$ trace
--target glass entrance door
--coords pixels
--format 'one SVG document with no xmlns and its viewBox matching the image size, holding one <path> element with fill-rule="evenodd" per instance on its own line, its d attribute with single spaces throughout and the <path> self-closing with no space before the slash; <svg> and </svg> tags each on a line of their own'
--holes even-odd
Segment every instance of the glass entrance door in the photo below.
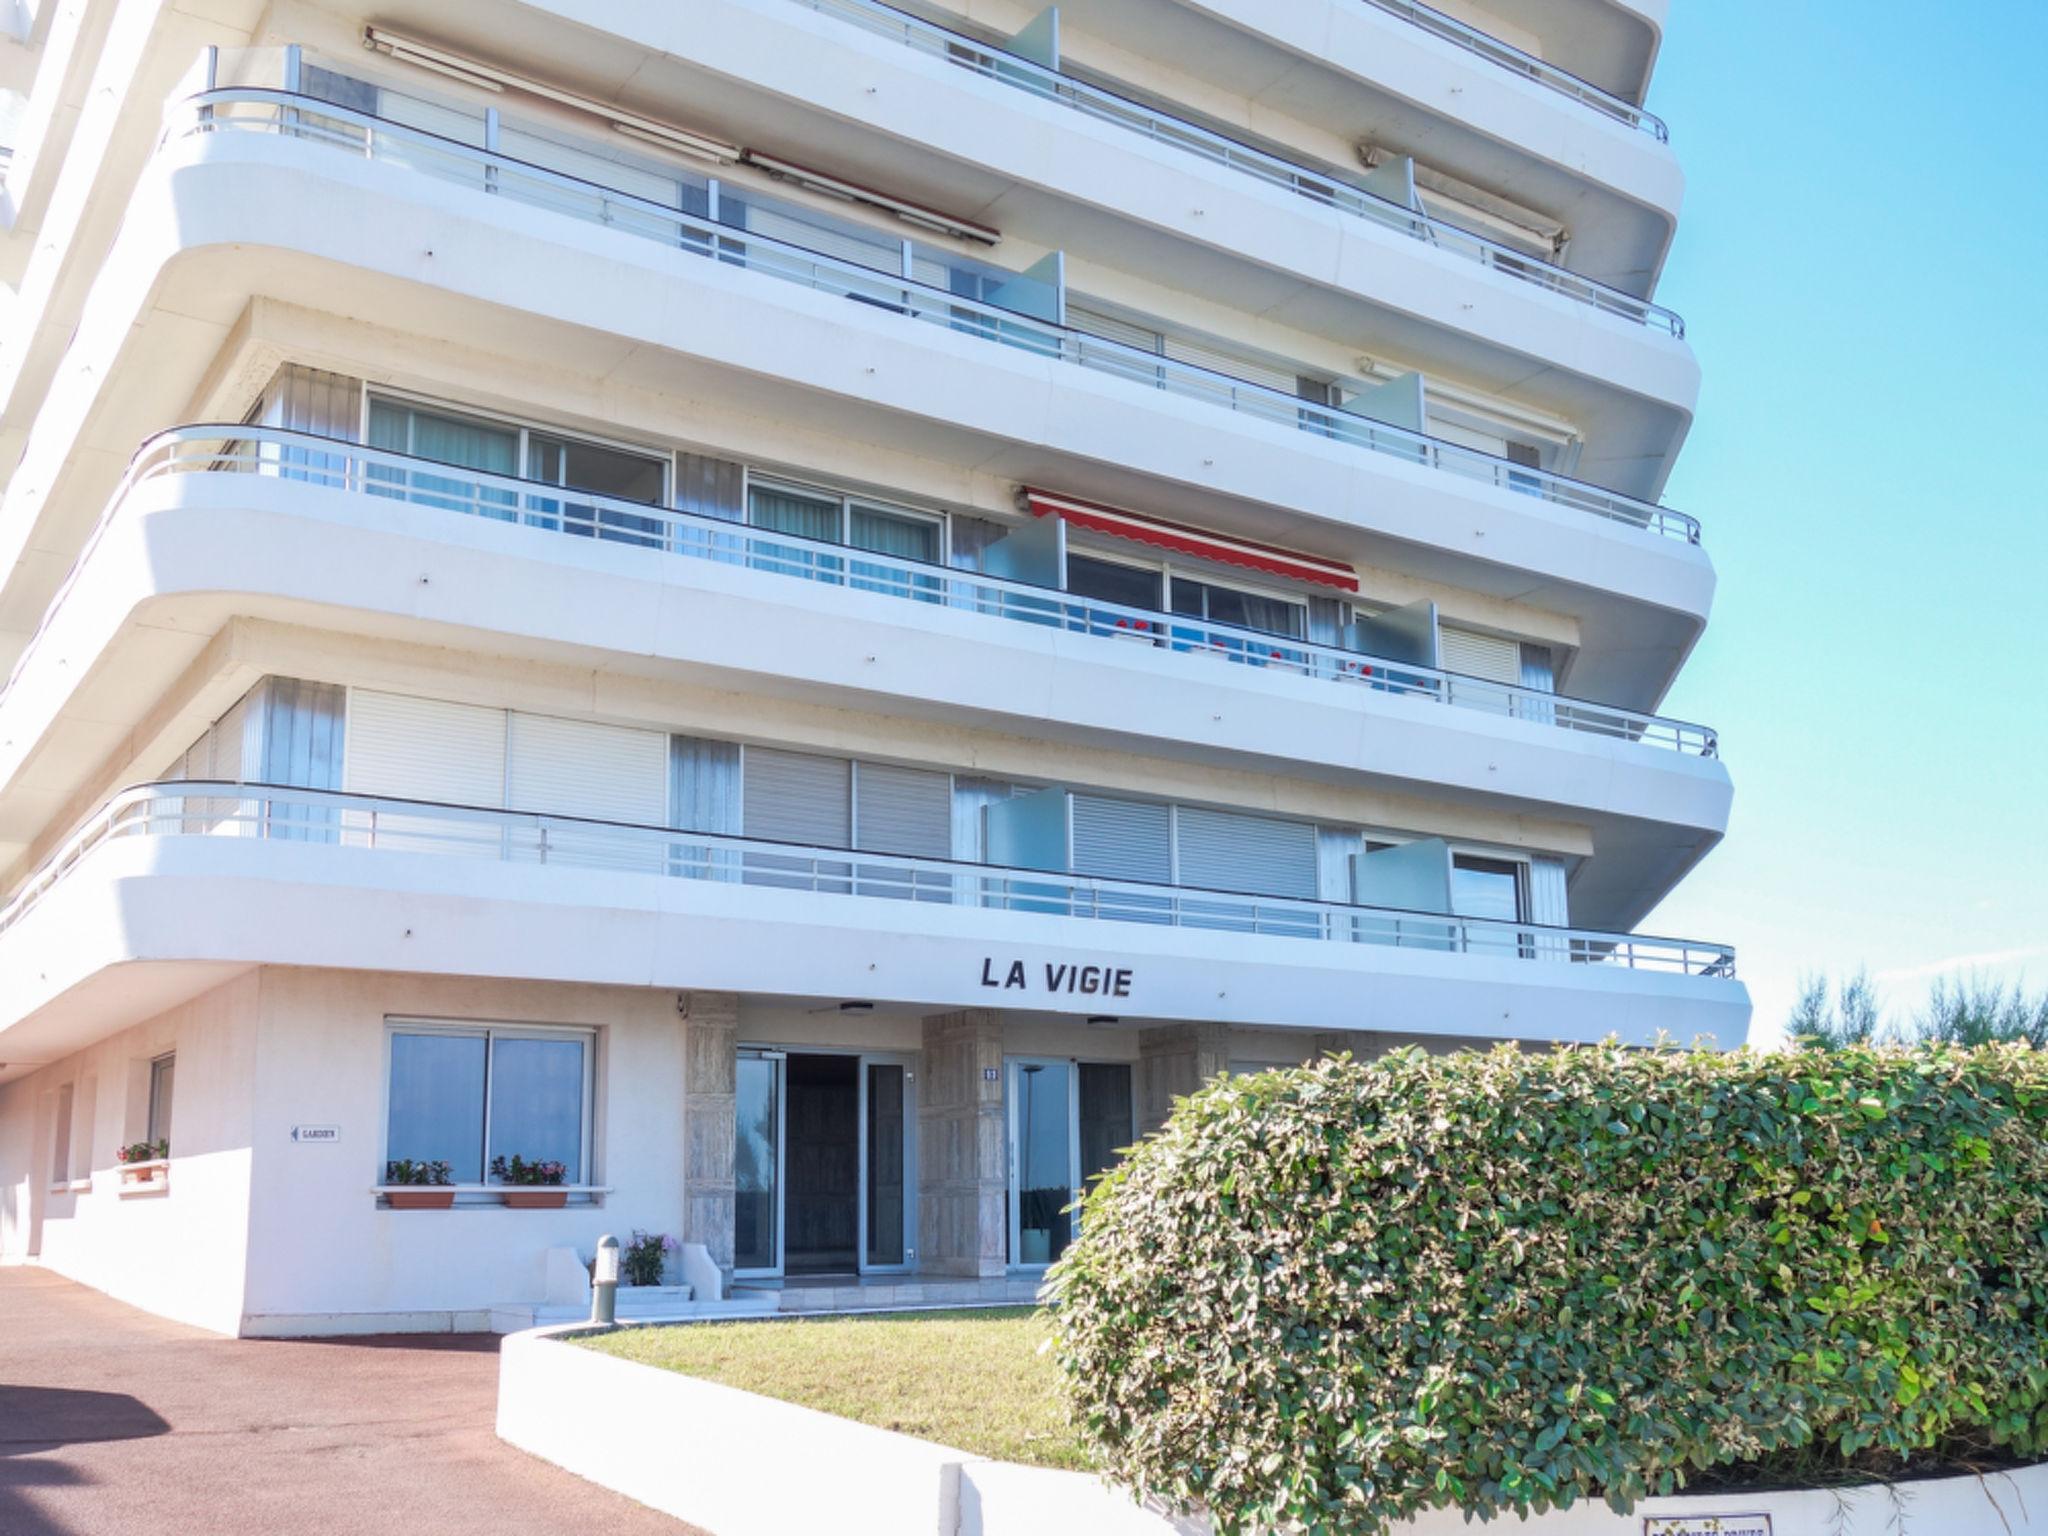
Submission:
<svg viewBox="0 0 2048 1536">
<path fill-rule="evenodd" d="M 1089 1182 L 1113 1165 L 1136 1138 L 1132 1067 L 1127 1063 L 1098 1063 L 1049 1058 L 1012 1058 L 1007 1065 L 1006 1093 L 1009 1147 L 1009 1263 L 1033 1269 L 1057 1261 L 1076 1232 L 1076 1217 L 1068 1210 Z"/>
<path fill-rule="evenodd" d="M 782 1114 L 782 1056 L 780 1052 L 742 1051 L 736 1065 L 735 1142 L 735 1272 L 741 1274 L 771 1275 L 780 1273 L 782 1264 L 781 1168 L 783 1159 Z"/>
<path fill-rule="evenodd" d="M 914 1183 L 916 1124 L 915 1078 L 911 1058 L 824 1051 L 783 1051 L 742 1049 L 737 1062 L 735 1117 L 735 1272 L 750 1277 L 908 1270 L 916 1261 L 916 1197 Z"/>
</svg>

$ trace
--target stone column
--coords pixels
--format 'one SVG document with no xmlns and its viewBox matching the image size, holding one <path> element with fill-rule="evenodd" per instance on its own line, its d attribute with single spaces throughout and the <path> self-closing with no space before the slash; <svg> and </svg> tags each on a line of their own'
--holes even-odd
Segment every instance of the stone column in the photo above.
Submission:
<svg viewBox="0 0 2048 1536">
<path fill-rule="evenodd" d="M 1192 1093 L 1228 1068 L 1228 1025 L 1217 1023 L 1193 1023 L 1148 1028 L 1140 1031 L 1137 1088 L 1140 1133 L 1147 1136 L 1165 1123 L 1175 1099 Z"/>
<path fill-rule="evenodd" d="M 703 1243 L 729 1289 L 735 1252 L 735 1112 L 738 1012 L 736 993 L 685 993 L 683 1106 L 684 1112 L 683 1207 L 681 1241 Z"/>
<path fill-rule="evenodd" d="M 1004 1108 L 1002 1029 L 999 1015 L 992 1010 L 966 1010 L 925 1018 L 918 1112 L 919 1268 L 942 1274 L 1000 1279 L 1005 1272 L 1007 1232 L 1007 1150 Z"/>
</svg>

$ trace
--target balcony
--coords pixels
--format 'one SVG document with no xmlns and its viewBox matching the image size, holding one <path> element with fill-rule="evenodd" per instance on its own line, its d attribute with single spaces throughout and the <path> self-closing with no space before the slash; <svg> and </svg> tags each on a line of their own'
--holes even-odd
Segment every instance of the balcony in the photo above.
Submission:
<svg viewBox="0 0 2048 1536">
<path fill-rule="evenodd" d="M 1021 289 L 1018 308 L 826 255 L 619 190 L 293 92 L 254 87 L 228 87 L 198 93 L 171 108 L 166 139 L 254 133 L 310 141 L 661 242 L 667 248 L 854 301 L 862 306 L 1222 409 L 1353 449 L 1688 544 L 1701 542 L 1698 520 L 1665 507 L 1257 384 L 1093 335 L 1042 317 L 1048 286 L 1020 272 L 1001 283 L 984 264 L 962 262 L 958 286 L 1001 298 Z"/>
<path fill-rule="evenodd" d="M 1228 666 L 1231 680 L 1279 689 L 1305 679 L 1359 704 L 1395 697 L 1709 760 L 1719 755 L 1717 734 L 1703 726 L 1240 626 L 1082 597 L 1013 579 L 941 566 L 703 516 L 456 466 L 290 430 L 239 426 L 188 426 L 161 433 L 139 449 L 126 478 L 13 670 L 16 678 L 32 664 L 41 638 L 131 487 L 182 475 L 257 475 L 644 551 L 763 572 L 1100 640 L 1106 645 L 1141 646 L 1182 659 L 1189 668 Z"/>
<path fill-rule="evenodd" d="M 1668 125 L 1648 111 L 1417 0 L 1363 0 L 1367 3 L 1523 78 L 1582 103 L 1590 109 L 1653 136 L 1659 143 L 1669 143 Z"/>
<path fill-rule="evenodd" d="M 874 0 L 795 0 L 798 4 L 840 19 L 991 80 L 1117 126 L 1352 217 L 1359 218 L 1610 315 L 1684 338 L 1684 320 L 1671 310 L 1413 210 L 1324 171 L 1314 170 L 1005 50 L 923 20 Z M 1648 119 L 1662 139 L 1662 124 L 1619 100 L 1423 6 L 1392 0 L 1367 0 L 1476 50 L 1481 43 L 1519 73 L 1549 85 L 1554 74 L 1608 115 Z"/>
<path fill-rule="evenodd" d="M 1087 922 L 1129 924 L 1338 945 L 1375 946 L 1706 979 L 1734 979 L 1735 952 L 1726 945 L 1323 901 L 1214 890 L 834 848 L 613 822 L 270 785 L 185 780 L 124 789 L 91 815 L 0 910 L 0 936 L 16 927 L 102 848 L 136 839 L 249 839 L 385 853 L 744 886 L 861 901 L 928 904 Z M 1102 935 L 1091 942 L 1112 949 L 1124 941 Z"/>
</svg>

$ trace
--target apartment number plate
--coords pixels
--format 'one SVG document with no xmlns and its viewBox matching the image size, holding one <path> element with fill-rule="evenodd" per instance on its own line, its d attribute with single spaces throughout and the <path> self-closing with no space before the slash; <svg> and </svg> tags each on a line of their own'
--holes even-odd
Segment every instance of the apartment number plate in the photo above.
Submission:
<svg viewBox="0 0 2048 1536">
<path fill-rule="evenodd" d="M 1771 1515 L 1763 1513 L 1719 1515 L 1645 1516 L 1643 1522 L 1643 1536 L 1773 1536 Z"/>
</svg>

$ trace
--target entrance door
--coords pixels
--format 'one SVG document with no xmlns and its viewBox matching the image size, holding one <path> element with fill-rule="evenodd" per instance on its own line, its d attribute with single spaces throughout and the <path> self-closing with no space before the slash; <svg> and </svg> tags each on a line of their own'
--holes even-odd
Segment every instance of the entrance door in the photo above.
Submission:
<svg viewBox="0 0 2048 1536">
<path fill-rule="evenodd" d="M 908 1057 L 751 1049 L 741 1052 L 737 1066 L 735 1170 L 735 1270 L 743 1276 L 865 1273 L 913 1268 L 916 1259 L 915 1140 L 915 1081 Z"/>
<path fill-rule="evenodd" d="M 785 1274 L 856 1273 L 859 1263 L 861 1142 L 860 1131 L 861 1084 L 858 1058 L 850 1056 L 790 1053 L 785 1063 L 787 1106 L 784 1183 Z"/>
<path fill-rule="evenodd" d="M 1013 1058 L 1008 1062 L 1006 1089 L 1009 1142 L 1009 1263 L 1032 1269 L 1056 1262 L 1071 1241 L 1077 1225 L 1069 1209 L 1093 1177 L 1107 1170 L 1136 1138 L 1132 1068 L 1126 1063 L 1093 1063 L 1051 1058 Z"/>
</svg>

